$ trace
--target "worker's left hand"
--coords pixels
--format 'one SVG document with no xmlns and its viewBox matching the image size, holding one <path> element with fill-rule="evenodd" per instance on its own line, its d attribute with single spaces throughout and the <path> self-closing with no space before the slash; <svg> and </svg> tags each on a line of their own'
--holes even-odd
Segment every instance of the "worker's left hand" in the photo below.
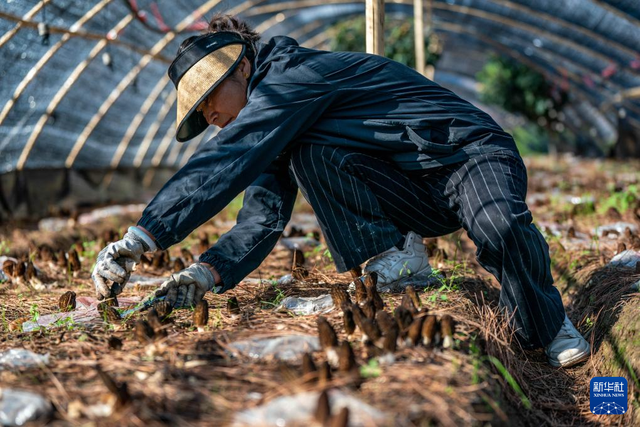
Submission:
<svg viewBox="0 0 640 427">
<path fill-rule="evenodd" d="M 154 297 L 166 296 L 166 301 L 172 306 L 176 308 L 185 307 L 193 307 L 202 299 L 207 291 L 212 291 L 216 293 L 222 288 L 215 286 L 215 279 L 213 273 L 204 264 L 196 263 L 183 270 L 174 274 L 166 281 L 161 286 L 155 293 Z"/>
</svg>

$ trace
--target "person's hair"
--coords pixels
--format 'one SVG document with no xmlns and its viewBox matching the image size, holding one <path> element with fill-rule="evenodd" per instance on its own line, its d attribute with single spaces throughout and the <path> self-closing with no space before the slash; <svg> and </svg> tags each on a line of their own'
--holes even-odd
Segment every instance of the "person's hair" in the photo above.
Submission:
<svg viewBox="0 0 640 427">
<path fill-rule="evenodd" d="M 206 33 L 214 33 L 224 31 L 234 32 L 240 35 L 243 39 L 249 43 L 245 55 L 250 62 L 253 62 L 257 51 L 256 45 L 261 38 L 260 34 L 256 32 L 246 23 L 230 15 L 218 13 L 212 17 Z M 176 56 L 180 54 L 184 50 L 199 36 L 195 35 L 183 40 L 178 49 Z M 231 78 L 237 80 L 241 78 L 236 73 L 232 73 Z"/>
<path fill-rule="evenodd" d="M 219 13 L 217 13 L 210 20 L 207 32 L 212 33 L 224 31 L 233 32 L 239 34 L 244 41 L 248 42 L 247 57 L 251 62 L 254 58 L 257 51 L 257 44 L 260 40 L 261 37 L 259 33 L 255 32 L 247 23 L 231 15 Z"/>
</svg>

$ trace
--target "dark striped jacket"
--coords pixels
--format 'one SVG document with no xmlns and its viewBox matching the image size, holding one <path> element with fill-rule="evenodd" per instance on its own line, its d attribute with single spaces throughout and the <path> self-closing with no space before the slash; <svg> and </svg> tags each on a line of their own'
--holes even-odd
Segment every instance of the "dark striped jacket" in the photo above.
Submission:
<svg viewBox="0 0 640 427">
<path fill-rule="evenodd" d="M 331 145 L 369 152 L 392 161 L 403 170 L 426 169 L 461 161 L 482 153 L 504 149 L 516 150 L 514 140 L 484 112 L 408 67 L 380 56 L 362 53 L 321 51 L 301 47 L 292 38 L 279 36 L 259 45 L 247 91 L 247 103 L 236 119 L 198 149 L 186 165 L 173 176 L 146 208 L 138 224 L 150 231 L 161 248 L 166 248 L 182 240 L 193 230 L 219 212 L 236 196 L 245 189 L 244 204 L 235 227 L 201 257 L 201 261 L 212 263 L 220 273 L 228 290 L 260 264 L 273 248 L 290 217 L 298 188 L 288 174 L 287 153 L 302 143 Z"/>
</svg>

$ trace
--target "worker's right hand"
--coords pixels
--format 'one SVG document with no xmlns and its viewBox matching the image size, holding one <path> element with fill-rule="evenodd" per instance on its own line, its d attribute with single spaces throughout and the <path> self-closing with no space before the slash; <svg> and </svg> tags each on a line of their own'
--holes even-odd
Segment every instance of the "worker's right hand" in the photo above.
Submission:
<svg viewBox="0 0 640 427">
<path fill-rule="evenodd" d="M 96 293 L 99 299 L 103 299 L 110 298 L 117 295 L 122 292 L 126 283 L 135 264 L 140 262 L 140 258 L 143 253 L 155 248 L 150 248 L 149 242 L 142 238 L 140 234 L 132 231 L 132 226 L 121 240 L 109 244 L 98 254 L 97 261 L 91 276 L 96 288 Z M 108 284 L 113 281 L 113 285 Z"/>
</svg>

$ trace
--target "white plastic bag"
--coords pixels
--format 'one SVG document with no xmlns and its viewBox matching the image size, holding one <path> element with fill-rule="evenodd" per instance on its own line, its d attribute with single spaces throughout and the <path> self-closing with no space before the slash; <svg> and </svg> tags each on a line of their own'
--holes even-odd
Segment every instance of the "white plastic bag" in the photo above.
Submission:
<svg viewBox="0 0 640 427">
<path fill-rule="evenodd" d="M 276 310 L 287 310 L 299 315 L 323 314 L 332 310 L 334 306 L 332 298 L 328 293 L 317 297 L 294 297 L 292 296 L 284 298 Z"/>
<path fill-rule="evenodd" d="M 268 337 L 262 336 L 234 342 L 229 345 L 233 350 L 241 355 L 250 357 L 254 359 L 265 360 L 278 359 L 276 360 L 291 361 L 299 359 L 305 353 L 318 351 L 320 348 L 318 337 L 306 335 L 282 335 L 284 336 Z"/>
<path fill-rule="evenodd" d="M 233 426 L 282 426 L 311 421 L 318 402 L 319 392 L 306 392 L 288 396 L 282 396 L 255 408 L 251 408 L 237 413 L 234 422 Z M 344 406 L 349 408 L 349 426 L 387 425 L 389 421 L 387 415 L 357 398 L 338 389 L 328 391 L 331 414 L 337 414 Z"/>
<path fill-rule="evenodd" d="M 47 315 L 40 316 L 36 321 L 27 321 L 22 324 L 22 328 L 24 332 L 28 332 L 42 328 L 46 329 L 60 327 L 75 323 L 88 324 L 94 322 L 99 322 L 102 320 L 97 308 L 100 301 L 92 297 L 78 297 L 76 301 L 77 309 L 70 312 L 64 312 L 54 313 Z M 140 297 L 124 297 L 118 299 L 121 307 L 138 304 Z"/>
<path fill-rule="evenodd" d="M 18 349 L 14 348 L 4 352 L 0 353 L 0 371 L 5 370 L 14 370 L 22 368 L 28 368 L 43 365 L 47 365 L 49 362 L 49 355 L 48 353 L 44 355 L 37 354 L 25 349 Z"/>
<path fill-rule="evenodd" d="M 52 410 L 50 403 L 41 396 L 30 392 L 5 388 L 0 388 L 0 425 L 7 426 L 19 426 L 34 420 L 47 418 L 50 414 Z"/>
<path fill-rule="evenodd" d="M 635 268 L 636 263 L 640 262 L 640 252 L 632 250 L 626 250 L 619 253 L 612 258 L 609 263 L 610 266 L 615 266 L 628 267 Z"/>
</svg>

